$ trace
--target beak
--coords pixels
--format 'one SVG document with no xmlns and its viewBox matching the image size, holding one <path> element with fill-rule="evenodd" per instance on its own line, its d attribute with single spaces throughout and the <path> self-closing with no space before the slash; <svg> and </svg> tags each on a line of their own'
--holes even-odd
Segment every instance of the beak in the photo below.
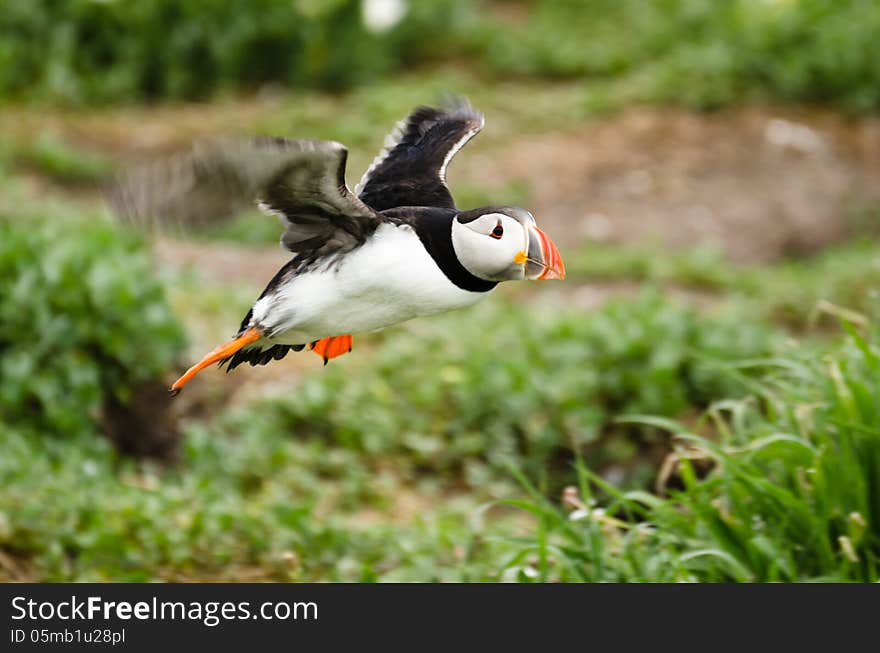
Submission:
<svg viewBox="0 0 880 653">
<path fill-rule="evenodd" d="M 528 225 L 528 252 L 526 262 L 526 269 L 525 278 L 539 280 L 565 279 L 565 267 L 557 248 L 550 238 L 542 231 L 534 225 Z"/>
</svg>

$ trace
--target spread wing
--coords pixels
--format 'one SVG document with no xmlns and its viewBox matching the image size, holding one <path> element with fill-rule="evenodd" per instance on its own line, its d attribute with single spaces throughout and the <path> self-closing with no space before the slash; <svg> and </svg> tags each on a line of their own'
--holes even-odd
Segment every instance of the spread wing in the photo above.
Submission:
<svg viewBox="0 0 880 653">
<path fill-rule="evenodd" d="M 378 211 L 401 206 L 424 206 L 456 208 L 446 183 L 446 169 L 451 159 L 483 126 L 485 117 L 460 98 L 443 108 L 417 107 L 386 139 L 385 146 L 373 162 L 356 187 L 355 192 L 364 203 Z"/>
<path fill-rule="evenodd" d="M 286 228 L 281 241 L 289 251 L 316 255 L 351 249 L 364 242 L 383 219 L 349 191 L 345 181 L 347 150 L 343 145 L 330 141 L 258 138 L 249 140 L 223 140 L 197 144 L 191 152 L 132 171 L 120 178 L 108 195 L 109 202 L 118 213 L 141 225 L 171 223 L 198 226 L 231 217 L 256 201 L 263 211 L 280 216 Z"/>
</svg>

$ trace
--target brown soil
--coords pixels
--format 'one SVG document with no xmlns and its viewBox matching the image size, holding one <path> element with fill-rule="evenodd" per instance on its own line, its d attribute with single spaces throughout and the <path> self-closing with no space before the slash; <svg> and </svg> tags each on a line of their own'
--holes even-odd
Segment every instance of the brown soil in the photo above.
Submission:
<svg viewBox="0 0 880 653">
<path fill-rule="evenodd" d="M 149 457 L 164 461 L 172 461 L 177 458 L 182 437 L 175 412 L 166 386 L 158 380 L 142 383 L 133 389 L 132 394 L 125 402 L 111 396 L 106 400 L 103 413 L 104 430 L 119 451 L 137 457 Z"/>
</svg>

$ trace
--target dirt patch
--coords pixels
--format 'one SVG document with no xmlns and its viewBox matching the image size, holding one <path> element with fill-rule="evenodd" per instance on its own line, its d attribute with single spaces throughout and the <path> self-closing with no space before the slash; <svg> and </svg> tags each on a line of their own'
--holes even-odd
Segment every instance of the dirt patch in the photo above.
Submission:
<svg viewBox="0 0 880 653">
<path fill-rule="evenodd" d="M 210 104 L 192 103 L 169 103 L 98 109 L 92 111 L 58 109 L 42 112 L 26 107 L 4 107 L 0 114 L 0 123 L 8 132 L 23 140 L 33 138 L 41 134 L 60 134 L 72 144 L 128 161 L 174 151 L 186 146 L 192 140 L 219 133 L 249 133 L 260 118 L 281 108 L 276 100 L 253 97 L 218 100 Z"/>
<path fill-rule="evenodd" d="M 654 241 L 677 248 L 708 242 L 720 248 L 732 261 L 765 263 L 787 255 L 813 251 L 847 236 L 851 228 L 847 208 L 853 201 L 880 202 L 880 122 L 876 119 L 847 120 L 832 113 L 752 108 L 715 114 L 695 114 L 672 110 L 636 109 L 609 119 L 592 121 L 573 131 L 521 138 L 507 146 L 481 150 L 475 142 L 452 168 L 450 177 L 453 190 L 456 179 L 500 187 L 511 180 L 526 180 L 532 188 L 531 209 L 558 241 L 572 245 L 587 239 L 624 243 Z"/>
<path fill-rule="evenodd" d="M 155 380 L 139 384 L 133 389 L 131 395 L 125 402 L 111 395 L 106 401 L 104 408 L 104 430 L 119 452 L 141 458 L 146 457 L 167 461 L 177 460 L 182 436 L 167 388 L 164 383 Z"/>
<path fill-rule="evenodd" d="M 24 557 L 19 557 L 0 548 L 0 582 L 39 582 L 28 559 Z"/>
</svg>

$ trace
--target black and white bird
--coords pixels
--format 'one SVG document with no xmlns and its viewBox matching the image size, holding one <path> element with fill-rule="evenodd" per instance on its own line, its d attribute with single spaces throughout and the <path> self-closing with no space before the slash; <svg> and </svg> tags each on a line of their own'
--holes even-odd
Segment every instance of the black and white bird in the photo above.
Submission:
<svg viewBox="0 0 880 653">
<path fill-rule="evenodd" d="M 345 180 L 347 149 L 337 142 L 272 138 L 215 142 L 196 146 L 190 154 L 131 173 L 117 185 L 111 199 L 118 210 L 133 218 L 196 222 L 230 215 L 247 202 L 256 202 L 263 211 L 280 217 L 285 229 L 280 243 L 295 256 L 276 273 L 243 320 L 235 338 L 212 351 L 183 374 L 170 389 L 174 395 L 200 371 L 213 363 L 227 364 L 230 370 L 241 364 L 262 365 L 308 347 L 327 361 L 352 350 L 352 333 L 375 331 L 414 318 L 470 306 L 487 296 L 502 281 L 529 279 L 563 279 L 566 271 L 556 246 L 537 226 L 531 212 L 515 206 L 490 206 L 464 211 L 457 209 L 445 181 L 448 162 L 484 125 L 484 116 L 460 98 L 441 108 L 419 107 L 399 123 L 352 193 Z"/>
</svg>

